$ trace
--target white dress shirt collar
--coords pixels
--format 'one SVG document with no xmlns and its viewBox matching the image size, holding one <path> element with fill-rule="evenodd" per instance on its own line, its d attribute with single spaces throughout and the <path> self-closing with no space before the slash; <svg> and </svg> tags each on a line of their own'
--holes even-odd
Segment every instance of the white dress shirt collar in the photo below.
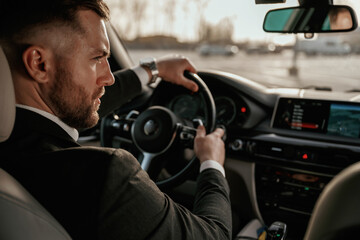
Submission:
<svg viewBox="0 0 360 240">
<path fill-rule="evenodd" d="M 45 111 L 32 107 L 24 105 L 18 104 L 16 104 L 17 107 L 29 110 L 39 114 L 56 123 L 57 124 L 75 140 L 73 141 L 77 141 L 79 137 L 79 133 L 76 129 L 71 127 L 66 124 L 61 120 L 57 117 Z"/>
</svg>

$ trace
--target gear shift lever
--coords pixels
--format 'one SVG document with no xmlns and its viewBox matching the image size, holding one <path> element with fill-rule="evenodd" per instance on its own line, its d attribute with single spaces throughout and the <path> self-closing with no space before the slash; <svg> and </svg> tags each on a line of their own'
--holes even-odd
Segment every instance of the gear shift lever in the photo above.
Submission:
<svg viewBox="0 0 360 240">
<path fill-rule="evenodd" d="M 276 221 L 277 222 L 272 223 L 270 227 L 267 230 L 267 235 L 266 240 L 284 240 L 287 234 L 287 225 L 284 223 Z"/>
</svg>

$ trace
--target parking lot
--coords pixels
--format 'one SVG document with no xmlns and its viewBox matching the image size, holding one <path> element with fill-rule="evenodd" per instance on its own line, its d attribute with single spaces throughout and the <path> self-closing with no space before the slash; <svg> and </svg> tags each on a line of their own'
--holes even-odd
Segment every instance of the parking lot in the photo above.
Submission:
<svg viewBox="0 0 360 240">
<path fill-rule="evenodd" d="M 303 54 L 299 54 L 296 60 L 296 66 L 298 70 L 297 76 L 289 74 L 289 70 L 294 64 L 293 57 L 293 53 L 290 49 L 277 54 L 247 54 L 241 51 L 233 56 L 211 56 L 203 57 L 195 51 L 163 50 L 129 50 L 129 53 L 136 64 L 140 58 L 151 56 L 158 57 L 171 54 L 181 54 L 188 57 L 196 66 L 199 70 L 206 69 L 211 69 L 220 70 L 233 73 L 268 86 L 301 87 L 311 86 L 330 87 L 334 90 L 340 91 L 344 91 L 356 88 L 359 89 L 360 83 L 360 55 L 328 56 L 307 56 Z"/>
</svg>

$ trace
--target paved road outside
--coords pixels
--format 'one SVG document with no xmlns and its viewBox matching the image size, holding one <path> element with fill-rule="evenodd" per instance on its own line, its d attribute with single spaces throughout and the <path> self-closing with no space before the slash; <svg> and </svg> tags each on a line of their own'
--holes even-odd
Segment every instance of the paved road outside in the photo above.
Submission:
<svg viewBox="0 0 360 240">
<path fill-rule="evenodd" d="M 293 65 L 293 53 L 290 49 L 279 54 L 253 54 L 249 55 L 243 52 L 237 54 L 229 57 L 225 56 L 216 56 L 204 57 L 199 55 L 196 51 L 160 50 L 129 50 L 129 53 L 136 64 L 141 58 L 151 56 L 158 57 L 171 54 L 180 54 L 188 57 L 196 65 L 199 70 L 210 69 L 220 70 L 233 73 L 268 86 L 297 87 L 303 87 L 313 85 L 324 87 L 328 86 L 337 91 L 344 91 L 355 88 L 360 89 L 360 55 L 332 56 L 315 56 L 309 57 L 299 53 L 296 63 L 298 70 L 298 76 L 290 76 L 289 70 Z"/>
</svg>

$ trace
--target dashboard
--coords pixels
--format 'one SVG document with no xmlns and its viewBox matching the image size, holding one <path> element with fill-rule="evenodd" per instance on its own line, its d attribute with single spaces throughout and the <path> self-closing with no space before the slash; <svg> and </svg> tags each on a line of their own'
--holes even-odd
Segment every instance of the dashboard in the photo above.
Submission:
<svg viewBox="0 0 360 240">
<path fill-rule="evenodd" d="M 223 82 L 223 80 L 228 80 L 228 78 L 220 79 L 217 78 L 220 76 L 206 73 L 201 74 L 213 96 L 216 107 L 216 125 L 225 127 L 229 131 L 239 131 L 252 128 L 267 116 L 269 109 L 265 108 L 252 100 L 250 98 L 238 91 L 234 87 Z M 154 93 L 150 102 L 150 105 L 160 105 L 168 108 L 181 118 L 191 121 L 195 118 L 199 118 L 205 121 L 205 108 L 199 93 L 193 93 L 184 88 L 164 82 L 162 84 L 158 85 Z"/>
<path fill-rule="evenodd" d="M 237 124 L 242 125 L 242 124 L 246 118 L 247 107 L 246 107 L 245 103 L 238 102 L 240 101 L 235 102 L 234 99 L 227 96 L 218 96 L 214 99 L 216 107 L 216 118 L 218 124 L 230 125 L 236 120 L 238 121 Z M 170 103 L 168 107 L 176 114 L 181 117 L 187 119 L 192 119 L 200 117 L 203 118 L 203 116 L 198 115 L 203 115 L 202 111 L 203 107 L 200 97 L 190 96 L 186 94 L 182 94 L 182 95 L 175 97 Z"/>
<path fill-rule="evenodd" d="M 288 239 L 302 239 L 316 201 L 323 190 L 333 177 L 348 166 L 360 160 L 360 99 L 357 93 L 342 93 L 295 89 L 270 89 L 238 76 L 213 70 L 199 73 L 213 95 L 216 107 L 216 124 L 226 128 L 226 163 L 225 168 L 231 191 L 231 198 L 234 216 L 238 216 L 239 228 L 254 218 L 258 218 L 266 224 L 270 224 L 276 221 L 281 221 L 287 224 L 289 229 Z M 152 91 L 146 103 L 137 108 L 141 111 L 150 106 L 159 105 L 168 108 L 181 118 L 190 121 L 195 118 L 206 119 L 203 103 L 200 94 L 190 92 L 184 88 L 162 81 Z M 136 101 L 129 107 L 124 107 L 118 115 L 125 114 L 136 105 Z"/>
<path fill-rule="evenodd" d="M 231 126 L 236 125 L 234 126 L 242 127 L 247 120 L 250 114 L 248 106 L 242 98 L 233 93 L 221 93 L 217 92 L 214 94 L 214 99 L 216 107 L 216 124 L 220 125 Z M 204 106 L 200 96 L 197 94 L 193 95 L 185 94 L 181 94 L 174 97 L 167 106 L 171 110 L 177 115 L 184 119 L 191 120 L 197 118 L 199 118 L 205 121 L 204 116 L 205 114 L 203 110 Z"/>
<path fill-rule="evenodd" d="M 256 202 L 255 206 L 248 206 L 254 209 L 255 216 L 261 219 L 268 224 L 277 221 L 283 221 L 293 230 L 288 239 L 302 239 L 313 208 L 317 199 L 324 188 L 335 175 L 348 166 L 360 159 L 360 102 L 350 101 L 355 95 L 345 95 L 340 97 L 334 93 L 329 93 L 288 89 L 275 89 L 269 90 L 239 77 L 222 73 L 207 72 L 199 74 L 207 84 L 214 97 L 217 110 L 217 125 L 222 125 L 227 129 L 226 149 L 227 158 L 233 159 L 236 165 L 250 164 L 254 171 L 249 178 L 245 178 L 244 170 L 239 170 L 240 179 L 236 177 L 235 189 L 231 190 L 237 203 L 248 194 L 250 202 Z M 157 104 L 168 103 L 164 105 L 181 117 L 190 120 L 194 118 L 204 118 L 203 106 L 199 95 L 166 85 L 159 86 L 151 104 Z M 236 213 L 241 216 L 248 214 L 249 219 L 255 217 L 243 209 Z M 240 182 L 244 182 L 248 189 L 240 189 Z M 234 181 L 230 175 L 230 181 Z"/>
<path fill-rule="evenodd" d="M 288 240 L 302 240 L 316 200 L 332 178 L 342 170 L 360 159 L 359 118 L 359 110 L 360 94 L 355 92 L 318 91 L 313 89 L 279 88 L 269 88 L 241 76 L 219 71 L 206 70 L 198 73 L 213 94 L 217 110 L 217 124 L 225 126 L 227 138 L 225 142 L 226 150 L 225 172 L 229 184 L 233 215 L 233 228 L 235 233 L 239 232 L 245 225 L 255 218 L 268 225 L 276 221 L 282 221 L 288 225 Z M 121 127 L 116 120 L 129 115 L 133 110 L 141 112 L 154 104 L 167 107 L 180 117 L 189 120 L 196 118 L 205 118 L 203 107 L 200 97 L 180 87 L 171 85 L 161 81 L 156 88 L 144 89 L 144 93 L 114 112 L 114 118 L 110 118 L 109 129 L 102 130 L 102 145 L 127 149 L 136 156 L 136 150 L 127 135 L 125 141 L 119 134 Z M 171 197 L 192 208 L 193 201 L 186 199 L 195 192 L 195 182 L 190 180 L 189 185 L 179 186 Z M 120 59 L 128 54 L 123 47 L 114 48 L 116 41 L 110 37 L 113 55 Z M 113 70 L 120 67 L 116 61 L 109 61 Z M 122 67 L 132 67 L 130 61 Z M 101 127 L 107 126 L 105 118 Z M 114 35 L 110 28 L 109 33 Z"/>
</svg>

